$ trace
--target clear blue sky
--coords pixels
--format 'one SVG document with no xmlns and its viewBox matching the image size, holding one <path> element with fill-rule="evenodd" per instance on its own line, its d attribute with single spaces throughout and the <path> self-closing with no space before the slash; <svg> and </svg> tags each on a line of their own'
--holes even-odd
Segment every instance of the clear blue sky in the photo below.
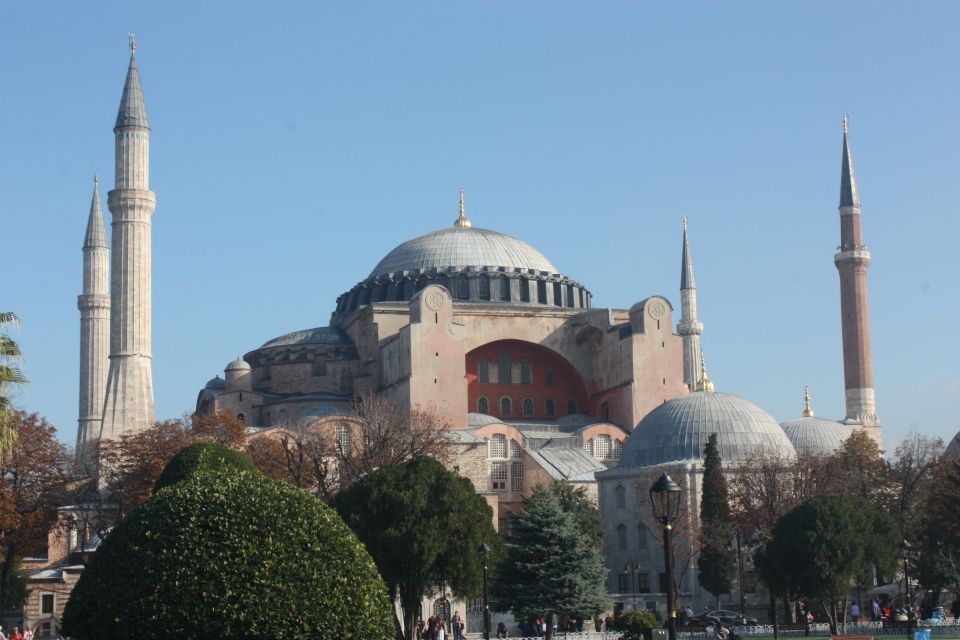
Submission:
<svg viewBox="0 0 960 640">
<path fill-rule="evenodd" d="M 18 312 L 29 383 L 17 404 L 46 415 L 72 444 L 76 432 L 81 247 L 95 169 L 103 172 L 105 191 L 113 186 L 113 124 L 128 60 L 127 32 L 137 32 L 139 64 L 153 132 L 151 182 L 159 202 L 154 217 L 154 377 L 158 416 L 174 417 L 193 408 L 198 390 L 236 356 L 288 331 L 327 324 L 336 296 L 361 280 L 384 254 L 402 241 L 452 223 L 461 184 L 474 225 L 512 234 L 536 246 L 564 272 L 593 290 L 595 305 L 625 308 L 654 293 L 678 303 L 681 215 L 689 215 L 707 362 L 719 389 L 747 397 L 781 420 L 800 416 L 803 384 L 809 382 L 818 416 L 843 416 L 838 278 L 831 258 L 839 239 L 838 202 L 842 113 L 848 112 L 867 243 L 873 254 L 870 285 L 877 399 L 888 445 L 912 429 L 949 439 L 960 427 L 960 348 L 956 245 L 960 234 L 959 3 L 772 2 L 445 2 L 238 3 L 4 3 L 0 8 L 0 184 L 5 275 L 0 282 L 0 309 Z"/>
</svg>

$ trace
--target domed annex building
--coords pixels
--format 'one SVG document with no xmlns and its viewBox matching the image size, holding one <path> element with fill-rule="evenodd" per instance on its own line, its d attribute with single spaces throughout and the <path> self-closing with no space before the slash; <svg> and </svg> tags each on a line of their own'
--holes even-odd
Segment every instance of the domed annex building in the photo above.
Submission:
<svg viewBox="0 0 960 640">
<path fill-rule="evenodd" d="M 682 337 L 673 333 L 672 305 L 663 297 L 652 296 L 626 309 L 596 309 L 586 286 L 562 273 L 549 259 L 531 245 L 503 233 L 473 227 L 466 214 L 461 191 L 460 212 L 452 226 L 403 242 L 377 263 L 370 273 L 338 298 L 329 326 L 295 331 L 270 340 L 231 363 L 199 392 L 196 410 L 203 415 L 223 410 L 238 414 L 257 435 L 302 419 L 332 430 L 349 414 L 356 395 L 367 392 L 380 393 L 404 410 L 421 409 L 439 414 L 452 431 L 458 455 L 456 464 L 493 506 L 500 527 L 533 486 L 557 478 L 585 485 L 595 497 L 595 473 L 617 463 L 629 430 L 656 406 L 689 390 L 684 375 Z"/>
</svg>

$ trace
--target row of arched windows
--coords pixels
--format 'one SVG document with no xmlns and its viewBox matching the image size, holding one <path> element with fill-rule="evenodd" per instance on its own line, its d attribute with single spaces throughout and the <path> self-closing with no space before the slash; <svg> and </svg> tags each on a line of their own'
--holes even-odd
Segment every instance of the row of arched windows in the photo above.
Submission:
<svg viewBox="0 0 960 640">
<path fill-rule="evenodd" d="M 616 537 L 618 550 L 623 551 L 628 550 L 628 542 L 627 527 L 621 523 L 616 529 Z M 642 524 L 636 526 L 636 550 L 647 550 L 647 528 Z"/>
<path fill-rule="evenodd" d="M 513 399 L 508 396 L 504 396 L 500 398 L 499 415 L 503 417 L 508 417 L 514 415 Z M 522 399 L 521 404 L 521 415 L 524 417 L 532 417 L 536 415 L 536 410 L 534 398 L 527 397 Z M 490 415 L 491 411 L 489 398 L 481 395 L 477 400 L 476 411 L 478 413 Z M 556 404 L 554 399 L 549 398 L 544 400 L 544 406 L 543 415 L 550 417 L 556 417 Z M 566 407 L 568 415 L 577 413 L 577 399 L 572 397 L 567 400 Z"/>
<path fill-rule="evenodd" d="M 497 383 L 502 384 L 512 384 L 512 365 L 510 354 L 506 352 L 501 352 L 498 357 L 497 364 Z M 478 362 L 477 371 L 478 384 L 486 384 L 490 383 L 490 362 L 485 358 L 480 358 Z M 520 384 L 532 384 L 533 380 L 533 369 L 528 359 L 522 359 L 520 365 Z M 550 381 L 552 384 L 553 376 L 552 372 L 547 372 Z"/>
<path fill-rule="evenodd" d="M 590 453 L 596 460 L 619 460 L 622 452 L 622 442 L 605 434 L 601 434 L 588 441 L 584 441 L 584 449 Z"/>
</svg>

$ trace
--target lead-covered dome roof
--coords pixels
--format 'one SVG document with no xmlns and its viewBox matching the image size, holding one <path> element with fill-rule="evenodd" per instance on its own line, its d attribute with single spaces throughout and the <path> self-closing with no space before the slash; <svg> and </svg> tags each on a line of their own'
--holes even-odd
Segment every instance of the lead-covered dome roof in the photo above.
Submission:
<svg viewBox="0 0 960 640">
<path fill-rule="evenodd" d="M 785 422 L 781 426 L 799 454 L 828 455 L 834 453 L 851 434 L 852 430 L 850 427 L 831 420 L 813 416 L 808 416 Z"/>
<path fill-rule="evenodd" d="M 469 227 L 452 227 L 434 231 L 402 243 L 387 254 L 371 271 L 369 278 L 405 271 L 427 271 L 438 269 L 473 267 L 487 267 L 526 270 L 555 274 L 559 271 L 543 254 L 522 240 L 494 231 Z"/>
<path fill-rule="evenodd" d="M 687 461 L 702 461 L 709 434 L 717 433 L 720 456 L 723 462 L 743 462 L 754 452 L 760 449 L 771 451 L 785 457 L 796 457 L 795 448 L 776 420 L 756 405 L 740 397 L 720 392 L 699 391 L 676 398 L 661 405 L 648 414 L 637 426 L 624 447 L 618 467 L 640 467 Z"/>
<path fill-rule="evenodd" d="M 952 458 L 960 459 L 960 432 L 958 432 L 951 441 L 948 445 L 945 451 L 945 455 Z"/>
</svg>

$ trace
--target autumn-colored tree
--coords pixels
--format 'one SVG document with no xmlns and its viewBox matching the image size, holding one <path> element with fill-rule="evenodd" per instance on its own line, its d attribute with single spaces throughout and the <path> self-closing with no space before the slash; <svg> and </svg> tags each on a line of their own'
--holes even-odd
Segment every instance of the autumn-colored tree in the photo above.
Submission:
<svg viewBox="0 0 960 640">
<path fill-rule="evenodd" d="M 915 542 L 923 526 L 925 514 L 924 505 L 929 501 L 934 488 L 939 461 L 944 449 L 944 443 L 941 438 L 922 435 L 912 431 L 897 446 L 888 468 L 889 494 L 886 507 L 897 522 L 905 539 Z"/>
<path fill-rule="evenodd" d="M 338 417 L 314 419 L 302 417 L 251 438 L 246 445 L 246 452 L 261 471 L 270 477 L 283 480 L 311 492 L 324 501 L 329 501 L 338 493 L 376 469 L 401 465 L 419 456 L 429 456 L 447 464 L 452 458 L 451 438 L 444 419 L 436 413 L 419 409 L 406 412 L 380 394 L 364 394 L 356 397 L 350 414 Z"/>
<path fill-rule="evenodd" d="M 63 505 L 66 487 L 70 477 L 72 457 L 65 447 L 56 439 L 56 429 L 40 416 L 19 411 L 10 411 L 11 425 L 19 432 L 19 438 L 7 457 L 0 465 L 0 559 L 0 602 L 11 604 L 7 590 L 13 582 L 10 578 L 22 556 L 42 552 L 46 548 L 48 532 L 57 519 L 57 508 Z"/>
<path fill-rule="evenodd" d="M 841 445 L 835 455 L 837 477 L 846 494 L 877 504 L 889 503 L 889 496 L 887 478 L 887 465 L 882 452 L 876 442 L 864 430 L 856 430 Z"/>
<path fill-rule="evenodd" d="M 190 417 L 192 434 L 198 440 L 208 442 L 216 442 L 233 447 L 241 447 L 246 438 L 246 425 L 235 413 L 227 411 L 221 411 L 205 416 L 195 413 Z"/>
</svg>

